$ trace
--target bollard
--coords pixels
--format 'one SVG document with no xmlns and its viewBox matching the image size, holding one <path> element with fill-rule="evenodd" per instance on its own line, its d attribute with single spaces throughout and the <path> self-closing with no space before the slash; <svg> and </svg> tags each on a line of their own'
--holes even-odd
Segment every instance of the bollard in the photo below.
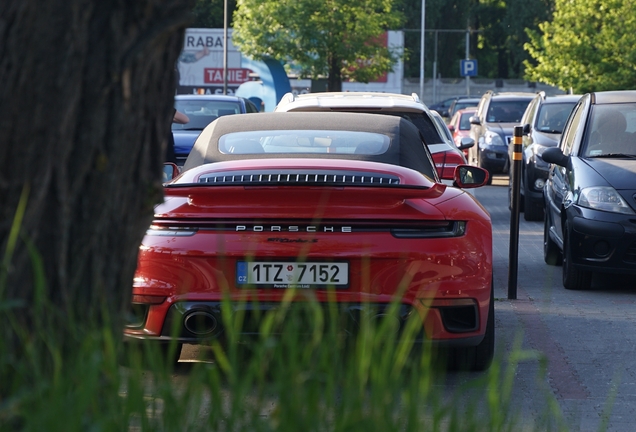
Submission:
<svg viewBox="0 0 636 432">
<path fill-rule="evenodd" d="M 508 299 L 517 299 L 518 254 L 519 230 L 520 183 L 521 177 L 523 126 L 515 126 L 512 143 L 513 149 L 509 182 L 510 180 L 512 194 L 511 201 L 509 264 L 508 291 Z"/>
</svg>

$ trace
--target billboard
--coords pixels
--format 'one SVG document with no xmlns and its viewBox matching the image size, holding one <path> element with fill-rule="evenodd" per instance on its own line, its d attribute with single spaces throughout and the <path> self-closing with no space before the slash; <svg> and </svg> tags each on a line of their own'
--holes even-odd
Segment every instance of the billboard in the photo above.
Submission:
<svg viewBox="0 0 636 432">
<path fill-rule="evenodd" d="M 224 42 L 224 29 L 194 28 L 188 28 L 185 33 L 183 49 L 177 61 L 178 79 L 177 94 L 184 94 L 200 93 L 205 94 L 223 94 L 224 81 L 223 72 Z M 251 70 L 242 67 L 242 55 L 232 43 L 232 29 L 228 29 L 228 94 L 233 94 L 240 84 L 250 80 Z"/>
<path fill-rule="evenodd" d="M 200 93 L 205 94 L 222 94 L 224 85 L 223 72 L 224 38 L 223 29 L 197 28 L 187 28 L 185 34 L 183 48 L 177 63 L 178 77 L 177 94 L 184 94 Z M 369 91 L 402 93 L 403 62 L 400 60 L 394 67 L 394 71 L 379 77 L 376 81 L 367 83 L 351 82 L 343 82 L 343 91 Z M 258 78 L 249 75 L 253 72 L 248 68 L 243 67 L 245 58 L 232 43 L 232 29 L 228 29 L 228 94 L 233 94 L 242 83 Z M 404 44 L 404 36 L 402 31 L 388 31 L 382 38 L 386 45 L 402 52 Z M 311 85 L 311 80 L 290 79 L 292 90 L 297 93 L 304 93 L 310 91 Z M 293 65 L 288 65 L 293 74 Z"/>
</svg>

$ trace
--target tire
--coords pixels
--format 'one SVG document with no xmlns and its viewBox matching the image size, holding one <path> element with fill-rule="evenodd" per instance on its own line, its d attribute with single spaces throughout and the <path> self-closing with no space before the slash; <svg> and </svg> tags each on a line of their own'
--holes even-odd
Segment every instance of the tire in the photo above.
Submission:
<svg viewBox="0 0 636 432">
<path fill-rule="evenodd" d="M 556 243 L 550 238 L 549 234 L 549 230 L 550 224 L 547 214 L 544 219 L 544 260 L 546 264 L 554 266 L 559 265 L 562 261 L 562 255 Z"/>
<path fill-rule="evenodd" d="M 486 329 L 484 337 L 478 345 L 471 347 L 461 347 L 450 350 L 450 355 L 448 359 L 448 365 L 450 370 L 466 370 L 476 372 L 487 370 L 490 366 L 494 357 L 495 345 L 495 320 L 494 297 L 494 284 L 491 283 L 491 292 Z"/>
<path fill-rule="evenodd" d="M 544 216 L 543 212 L 543 208 L 533 201 L 527 194 L 523 195 L 522 205 L 524 213 L 524 219 L 527 221 L 539 221 L 543 220 Z"/>
<path fill-rule="evenodd" d="M 492 172 L 488 170 L 488 175 L 489 173 L 488 179 L 486 184 L 488 185 L 492 185 L 493 177 L 493 176 Z"/>
<path fill-rule="evenodd" d="M 585 290 L 591 288 L 591 282 L 592 272 L 590 271 L 582 270 L 576 267 L 572 262 L 572 252 L 569 237 L 569 224 L 567 221 L 564 231 L 563 265 L 563 284 L 566 289 L 573 290 Z"/>
<path fill-rule="evenodd" d="M 476 165 L 479 167 L 488 171 L 489 176 L 486 184 L 488 185 L 492 185 L 493 177 L 493 172 L 487 168 L 483 166 L 481 159 L 481 156 L 478 148 L 477 153 L 477 161 Z"/>
</svg>

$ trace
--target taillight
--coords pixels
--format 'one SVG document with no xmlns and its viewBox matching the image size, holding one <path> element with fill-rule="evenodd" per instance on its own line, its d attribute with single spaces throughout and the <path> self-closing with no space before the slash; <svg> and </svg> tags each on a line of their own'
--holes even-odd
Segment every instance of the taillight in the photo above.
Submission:
<svg viewBox="0 0 636 432">
<path fill-rule="evenodd" d="M 163 303 L 166 299 L 166 297 L 164 296 L 139 295 L 133 295 L 132 298 L 132 303 L 135 304 L 159 304 Z"/>
<path fill-rule="evenodd" d="M 441 179 L 450 180 L 454 180 L 454 172 L 456 167 L 461 164 L 465 163 L 460 155 L 451 151 L 446 152 L 439 152 L 432 155 L 433 160 L 438 174 Z"/>
</svg>

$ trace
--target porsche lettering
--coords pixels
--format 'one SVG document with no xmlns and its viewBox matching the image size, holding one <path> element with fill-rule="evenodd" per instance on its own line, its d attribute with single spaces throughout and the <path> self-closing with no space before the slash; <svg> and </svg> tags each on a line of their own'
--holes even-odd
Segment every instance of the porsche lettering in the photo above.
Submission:
<svg viewBox="0 0 636 432">
<path fill-rule="evenodd" d="M 335 232 L 350 233 L 352 232 L 352 228 L 348 226 L 337 227 L 329 226 L 279 226 L 274 225 L 270 226 L 258 225 L 251 226 L 243 225 L 237 225 L 235 231 L 268 232 Z"/>
</svg>

